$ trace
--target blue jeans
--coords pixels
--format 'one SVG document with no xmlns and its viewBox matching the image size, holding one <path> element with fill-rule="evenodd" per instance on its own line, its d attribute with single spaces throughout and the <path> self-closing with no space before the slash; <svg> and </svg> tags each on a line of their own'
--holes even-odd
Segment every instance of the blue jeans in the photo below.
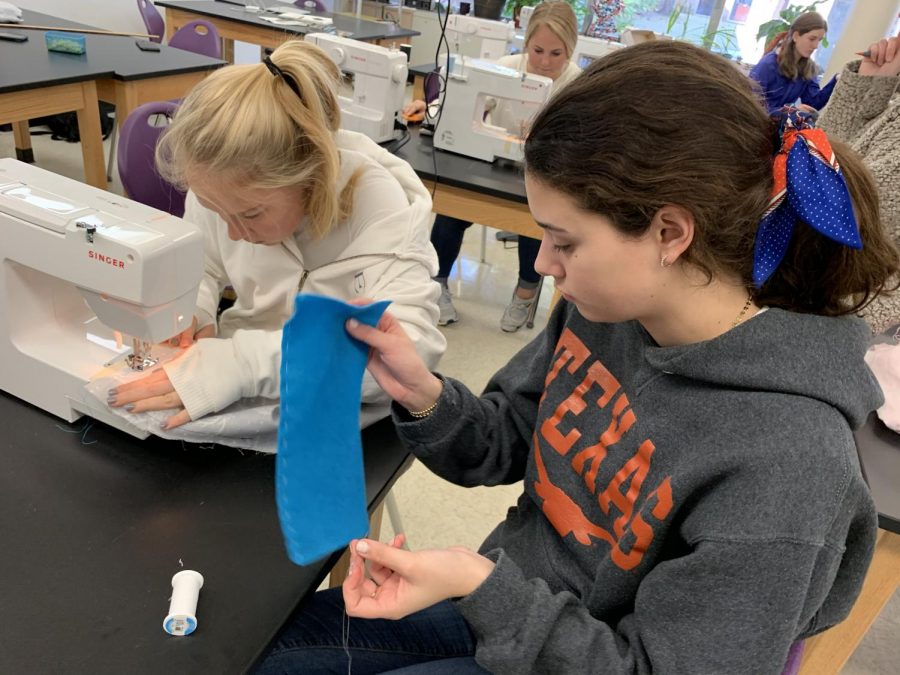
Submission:
<svg viewBox="0 0 900 675">
<path fill-rule="evenodd" d="M 327 673 L 361 675 L 392 673 L 396 675 L 482 675 L 488 672 L 474 662 L 475 640 L 467 623 L 453 604 L 445 601 L 400 620 L 350 618 L 347 648 L 343 647 L 347 623 L 341 589 L 335 588 L 317 593 L 300 607 L 282 629 L 271 648 L 255 671 L 256 675 L 294 674 L 313 675 Z"/>
</svg>

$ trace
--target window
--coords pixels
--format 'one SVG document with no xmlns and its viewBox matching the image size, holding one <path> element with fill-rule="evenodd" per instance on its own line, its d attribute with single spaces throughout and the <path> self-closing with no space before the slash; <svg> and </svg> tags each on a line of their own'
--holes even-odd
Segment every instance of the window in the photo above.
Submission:
<svg viewBox="0 0 900 675">
<path fill-rule="evenodd" d="M 620 30 L 626 27 L 645 29 L 707 47 L 730 58 L 750 64 L 756 63 L 763 54 L 766 41 L 756 38 L 759 26 L 777 17 L 789 5 L 809 5 L 812 0 L 717 0 L 624 0 L 625 7 L 619 19 Z M 819 49 L 814 58 L 821 68 L 826 67 L 834 44 L 838 39 L 857 0 L 827 0 L 816 7 L 816 11 L 825 16 L 829 24 L 828 38 L 829 47 Z"/>
</svg>

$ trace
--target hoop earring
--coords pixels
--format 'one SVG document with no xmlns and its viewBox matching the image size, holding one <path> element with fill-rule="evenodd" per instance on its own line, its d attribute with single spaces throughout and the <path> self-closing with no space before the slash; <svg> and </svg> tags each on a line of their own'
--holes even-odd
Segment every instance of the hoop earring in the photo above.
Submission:
<svg viewBox="0 0 900 675">
<path fill-rule="evenodd" d="M 660 267 L 662 268 L 666 268 L 670 266 L 672 264 L 667 261 L 667 255 L 663 255 L 660 260 Z"/>
</svg>

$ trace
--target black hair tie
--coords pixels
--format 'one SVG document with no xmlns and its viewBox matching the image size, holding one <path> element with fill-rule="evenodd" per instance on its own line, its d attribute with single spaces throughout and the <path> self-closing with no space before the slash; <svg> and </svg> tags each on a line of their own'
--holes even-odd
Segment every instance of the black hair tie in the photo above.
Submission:
<svg viewBox="0 0 900 675">
<path fill-rule="evenodd" d="M 272 61 L 270 57 L 266 56 L 263 60 L 263 62 L 273 76 L 281 78 L 296 95 L 302 101 L 303 98 L 300 92 L 299 86 L 292 76 L 286 73 Z"/>
</svg>

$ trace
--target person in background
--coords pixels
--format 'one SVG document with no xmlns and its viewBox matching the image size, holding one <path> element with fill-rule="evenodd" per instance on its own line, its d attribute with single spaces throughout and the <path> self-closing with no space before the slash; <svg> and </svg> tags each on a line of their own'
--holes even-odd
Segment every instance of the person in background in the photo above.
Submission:
<svg viewBox="0 0 900 675">
<path fill-rule="evenodd" d="M 811 57 L 827 33 L 827 21 L 816 12 L 806 12 L 797 17 L 788 30 L 775 36 L 766 47 L 765 56 L 751 69 L 750 76 L 759 84 L 765 99 L 765 104 L 770 114 L 774 114 L 785 105 L 792 105 L 799 100 L 798 108 L 807 112 L 815 112 L 827 103 L 837 79 L 833 77 L 825 86 L 820 88 L 818 66 Z"/>
<path fill-rule="evenodd" d="M 616 51 L 595 62 L 536 116 L 525 144 L 525 180 L 530 211 L 545 231 L 535 267 L 553 278 L 562 296 L 543 332 L 494 376 L 480 397 L 455 380 L 431 373 L 388 310 L 375 328 L 348 321 L 348 334 L 370 345 L 369 371 L 394 399 L 394 421 L 409 450 L 435 473 L 462 486 L 523 483 L 523 495 L 477 552 L 460 547 L 413 551 L 367 539 L 350 542 L 351 568 L 342 588 L 316 593 L 294 614 L 261 664 L 260 673 L 388 672 L 417 673 L 781 673 L 796 643 L 845 619 L 860 591 L 876 540 L 877 515 L 857 459 L 853 432 L 884 399 L 864 360 L 870 332 L 854 315 L 898 269 L 900 254 L 880 226 L 874 187 L 858 156 L 817 129 L 785 130 L 781 139 L 747 78 L 722 57 L 680 41 L 652 41 Z M 789 152 L 816 173 L 776 170 Z M 773 188 L 787 180 L 792 200 L 773 200 Z"/>
<path fill-rule="evenodd" d="M 347 300 L 359 297 L 388 299 L 425 361 L 436 364 L 447 343 L 436 326 L 439 286 L 431 280 L 437 262 L 428 238 L 431 209 L 430 195 L 409 165 L 360 134 L 339 129 L 340 111 L 337 95 L 340 71 L 322 50 L 308 42 L 290 41 L 280 46 L 263 63 L 226 67 L 212 74 L 190 91 L 156 149 L 160 174 L 173 183 L 188 189 L 184 219 L 198 226 L 205 237 L 205 274 L 200 286 L 193 326 L 179 337 L 185 353 L 147 376 L 109 391 L 109 404 L 135 413 L 173 408 L 166 429 L 223 409 L 245 396 L 278 399 L 282 327 L 292 314 L 296 293 L 315 293 Z M 386 396 L 370 376 L 363 381 L 363 406 L 379 406 L 386 413 Z M 233 287 L 237 300 L 217 318 L 217 306 L 226 284 Z"/>
<path fill-rule="evenodd" d="M 592 37 L 615 41 L 619 41 L 620 37 L 619 31 L 616 25 L 616 18 L 624 8 L 624 0 L 591 0 L 590 5 L 592 16 L 584 34 Z"/>
<path fill-rule="evenodd" d="M 869 56 L 846 64 L 829 102 L 820 115 L 817 125 L 828 133 L 846 142 L 860 154 L 873 175 L 877 185 L 884 229 L 900 245 L 900 94 L 900 36 L 882 39 L 868 47 Z M 880 333 L 900 321 L 900 294 L 882 294 L 861 313 L 871 325 L 873 332 Z"/>
<path fill-rule="evenodd" d="M 577 41 L 577 24 L 574 12 L 570 5 L 562 0 L 549 0 L 536 6 L 528 25 L 525 37 L 525 51 L 521 54 L 504 56 L 496 62 L 501 65 L 552 79 L 554 95 L 582 72 L 571 60 Z M 473 223 L 438 213 L 432 229 L 431 240 L 438 254 L 439 268 L 435 279 L 441 286 L 439 325 L 447 325 L 458 321 L 458 313 L 453 304 L 448 282 L 452 267 L 460 253 L 465 232 Z M 541 276 L 533 269 L 540 243 L 537 239 L 518 236 L 519 279 L 512 298 L 501 319 L 501 329 L 506 332 L 515 332 L 525 323 L 536 294 Z M 512 106 L 501 101 L 490 113 L 490 124 L 506 128 L 516 135 L 521 135 L 524 120 L 516 116 Z M 415 100 L 402 110 L 405 116 L 419 114 L 425 110 L 425 101 Z"/>
</svg>

